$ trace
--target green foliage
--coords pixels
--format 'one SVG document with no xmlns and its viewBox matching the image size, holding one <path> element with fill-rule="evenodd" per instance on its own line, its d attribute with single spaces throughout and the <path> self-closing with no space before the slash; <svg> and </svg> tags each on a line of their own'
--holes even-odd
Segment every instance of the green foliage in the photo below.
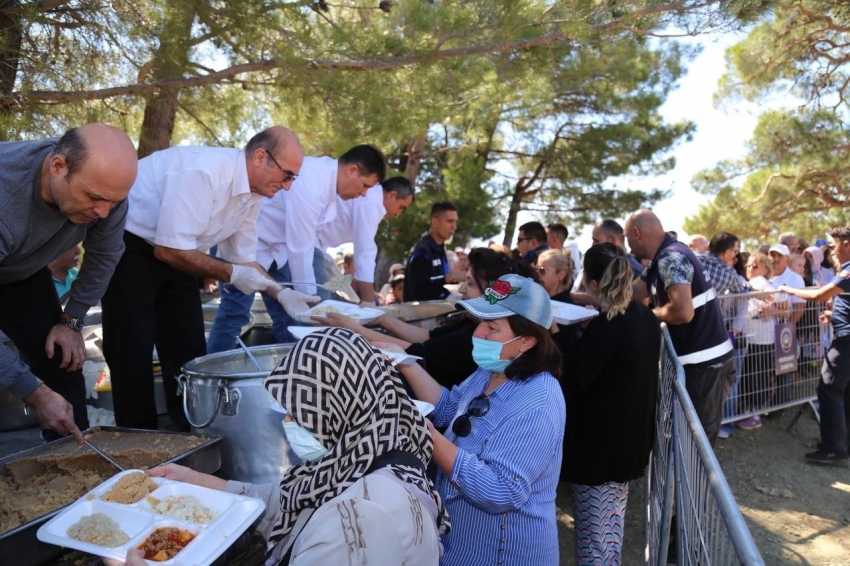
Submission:
<svg viewBox="0 0 850 566">
<path fill-rule="evenodd" d="M 850 169 L 847 158 L 850 141 L 847 98 L 850 81 L 850 11 L 846 4 L 819 0 L 779 1 L 769 18 L 754 28 L 746 39 L 727 51 L 728 72 L 723 78 L 718 96 L 721 102 L 740 100 L 769 101 L 779 95 L 791 94 L 799 100 L 799 106 L 791 109 L 767 111 L 761 115 L 745 158 L 699 173 L 693 182 L 703 193 L 715 195 L 715 201 L 686 222 L 685 229 L 708 233 L 717 229 L 726 229 L 767 241 L 783 230 L 793 230 L 812 237 L 849 220 L 845 210 L 849 198 Z"/>
</svg>

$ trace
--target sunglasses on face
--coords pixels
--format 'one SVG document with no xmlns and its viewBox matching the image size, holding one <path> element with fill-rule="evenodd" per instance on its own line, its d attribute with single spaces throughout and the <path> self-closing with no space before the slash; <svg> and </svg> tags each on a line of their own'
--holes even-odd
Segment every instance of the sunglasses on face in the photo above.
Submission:
<svg viewBox="0 0 850 566">
<path fill-rule="evenodd" d="M 284 176 L 282 182 L 286 183 L 297 179 L 298 175 L 290 171 L 283 169 L 282 167 L 276 160 L 271 153 L 267 151 L 267 155 L 272 162 L 274 163 Z"/>
<path fill-rule="evenodd" d="M 483 393 L 473 399 L 470 403 L 466 412 L 455 420 L 452 426 L 453 433 L 458 437 L 465 437 L 469 435 L 471 431 L 471 417 L 483 417 L 489 412 L 490 404 L 489 398 Z"/>
<path fill-rule="evenodd" d="M 538 273 L 542 275 L 546 275 L 547 271 L 545 267 L 538 267 L 537 269 Z"/>
<path fill-rule="evenodd" d="M 527 241 L 528 241 L 532 238 L 526 237 L 518 237 L 517 240 L 518 244 L 520 242 Z"/>
</svg>

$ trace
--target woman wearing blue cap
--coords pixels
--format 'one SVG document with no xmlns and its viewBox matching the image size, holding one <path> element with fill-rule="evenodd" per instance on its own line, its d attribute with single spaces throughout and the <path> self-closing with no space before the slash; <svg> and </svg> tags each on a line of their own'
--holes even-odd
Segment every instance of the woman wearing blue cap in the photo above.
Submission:
<svg viewBox="0 0 850 566">
<path fill-rule="evenodd" d="M 548 331 L 552 323 L 551 302 L 544 288 L 530 279 L 509 273 L 490 283 L 481 297 L 457 303 L 480 320 L 473 336 L 473 357 L 479 368 L 461 384 L 446 390 L 416 363 L 401 368 L 418 398 L 436 405 L 429 424 L 434 442 L 434 460 L 438 467 L 437 486 L 449 512 L 454 528 L 441 538 L 445 549 L 440 565 L 496 564 L 530 566 L 559 564 L 559 553 L 555 497 L 561 463 L 566 405 L 558 381 L 562 358 Z M 435 427 L 447 427 L 443 435 Z"/>
</svg>

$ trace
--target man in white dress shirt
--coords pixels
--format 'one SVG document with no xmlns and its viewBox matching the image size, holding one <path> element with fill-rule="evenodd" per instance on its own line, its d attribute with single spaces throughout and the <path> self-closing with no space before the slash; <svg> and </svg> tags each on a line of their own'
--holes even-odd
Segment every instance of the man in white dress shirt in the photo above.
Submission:
<svg viewBox="0 0 850 566">
<path fill-rule="evenodd" d="M 382 220 L 399 216 L 413 201 L 413 187 L 406 177 L 397 176 L 371 188 L 364 198 L 345 201 L 341 199 L 337 204 L 337 214 L 335 220 L 321 224 L 318 231 L 319 249 L 334 248 L 349 242 L 354 243 L 354 280 L 359 293 L 362 306 L 375 307 L 375 297 L 374 278 L 378 248 L 375 239 L 379 225 Z"/>
<path fill-rule="evenodd" d="M 359 145 L 349 150 L 337 160 L 329 157 L 305 157 L 300 174 L 291 191 L 280 194 L 264 203 L 257 222 L 258 230 L 257 262 L 277 281 L 304 283 L 298 286 L 298 290 L 310 295 L 317 294 L 316 284 L 327 281 L 323 251 L 319 249 L 318 229 L 320 225 L 337 221 L 338 202 L 365 196 L 370 188 L 383 181 L 386 169 L 385 158 L 379 150 L 369 145 Z M 211 353 L 233 349 L 240 328 L 248 321 L 254 293 L 246 293 L 231 285 L 221 284 L 221 303 L 207 341 L 207 350 Z M 278 303 L 263 296 L 266 308 L 273 321 L 273 331 L 277 342 L 282 343 L 295 341 L 287 329 L 295 321 Z M 325 290 L 318 290 L 318 295 L 329 298 Z"/>
<path fill-rule="evenodd" d="M 291 186 L 300 172 L 303 156 L 301 144 L 289 129 L 277 125 L 255 135 L 244 148 L 176 147 L 153 153 L 139 162 L 139 173 L 129 196 L 130 204 L 124 236 L 125 249 L 103 298 L 104 355 L 111 372 L 116 425 L 156 430 L 157 422 L 153 383 L 152 352 L 157 347 L 169 413 L 178 428 L 189 429 L 177 394 L 175 377 L 183 364 L 206 353 L 203 319 L 197 277 L 216 277 L 246 291 L 268 291 L 277 297 L 277 285 L 259 270 L 256 261 L 257 235 L 256 221 L 262 201 Z M 218 259 L 206 255 L 211 246 L 218 246 Z"/>
</svg>

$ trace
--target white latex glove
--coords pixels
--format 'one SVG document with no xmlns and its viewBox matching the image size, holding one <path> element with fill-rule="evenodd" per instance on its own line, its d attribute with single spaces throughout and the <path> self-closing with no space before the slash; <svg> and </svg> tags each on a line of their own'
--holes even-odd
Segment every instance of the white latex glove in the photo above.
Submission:
<svg viewBox="0 0 850 566">
<path fill-rule="evenodd" d="M 245 294 L 252 294 L 257 291 L 262 292 L 269 288 L 280 289 L 280 285 L 271 279 L 262 274 L 256 268 L 232 264 L 232 273 L 230 279 L 230 283 L 240 291 Z"/>
<path fill-rule="evenodd" d="M 278 293 L 277 299 L 289 315 L 294 317 L 306 311 L 312 306 L 320 302 L 321 298 L 317 296 L 312 296 L 287 288 L 285 288 Z"/>
</svg>

